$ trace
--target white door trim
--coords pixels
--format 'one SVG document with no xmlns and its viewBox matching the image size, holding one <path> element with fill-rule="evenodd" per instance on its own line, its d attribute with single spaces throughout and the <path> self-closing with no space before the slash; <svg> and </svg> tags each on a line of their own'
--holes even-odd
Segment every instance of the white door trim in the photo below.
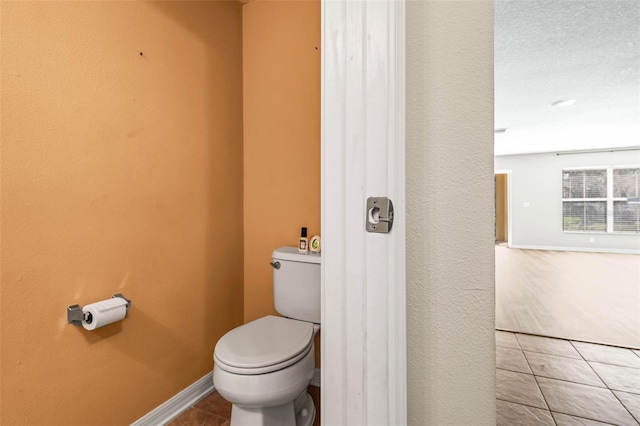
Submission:
<svg viewBox="0 0 640 426">
<path fill-rule="evenodd" d="M 406 424 L 406 330 L 405 231 L 405 2 L 389 0 L 322 0 L 322 210 L 323 255 L 322 272 L 322 322 L 321 343 L 322 351 L 322 424 L 368 425 L 381 424 Z M 373 234 L 365 232 L 365 203 L 368 196 L 387 196 L 394 202 L 395 216 L 392 231 L 388 234 Z"/>
</svg>

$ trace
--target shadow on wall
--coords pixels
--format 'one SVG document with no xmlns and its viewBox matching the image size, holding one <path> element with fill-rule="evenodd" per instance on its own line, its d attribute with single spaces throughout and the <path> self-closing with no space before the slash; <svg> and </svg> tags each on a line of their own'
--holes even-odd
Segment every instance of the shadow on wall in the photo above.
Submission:
<svg viewBox="0 0 640 426">
<path fill-rule="evenodd" d="M 209 283 L 201 300 L 202 304 L 185 314 L 207 324 L 226 324 L 230 322 L 229 307 L 232 313 L 231 324 L 239 325 L 242 321 L 244 305 L 235 306 L 237 300 L 242 301 L 244 289 L 242 268 L 243 248 L 243 227 L 240 219 L 240 226 L 229 226 L 241 217 L 243 192 L 242 147 L 243 136 L 242 127 L 242 22 L 239 3 L 234 1 L 217 2 L 152 2 L 147 4 L 169 17 L 176 23 L 197 37 L 207 54 L 202 57 L 207 59 L 201 68 L 206 84 L 202 89 L 207 104 L 202 106 L 203 114 L 201 124 L 206 127 L 208 143 L 202 155 L 209 160 L 207 189 L 198 195 L 208 198 L 203 205 L 207 208 L 206 217 L 210 218 L 204 225 L 205 256 L 199 266 L 207 277 Z M 211 357 L 220 333 L 201 336 L 201 345 Z M 166 39 L 168 49 L 173 51 L 172 55 L 179 59 L 182 45 Z M 225 16 L 234 18 L 212 24 L 211 17 L 221 13 L 222 8 Z M 221 298 L 228 309 L 213 309 Z M 229 58 L 233 58 L 234 66 L 229 67 Z M 208 125 L 211 121 L 217 122 L 218 126 Z M 228 243 L 223 247 L 219 246 L 221 241 Z M 176 68 L 184 65 L 176 62 Z M 234 126 L 234 120 L 241 125 Z M 232 289 L 228 283 L 235 283 Z M 206 78 L 208 74 L 216 78 Z"/>
</svg>

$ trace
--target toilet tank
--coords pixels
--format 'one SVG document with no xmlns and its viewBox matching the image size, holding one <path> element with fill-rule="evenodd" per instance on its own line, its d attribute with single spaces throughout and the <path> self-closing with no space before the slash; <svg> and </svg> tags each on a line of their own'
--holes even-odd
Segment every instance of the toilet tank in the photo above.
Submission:
<svg viewBox="0 0 640 426">
<path fill-rule="evenodd" d="M 275 250 L 272 255 L 273 259 L 273 275 L 274 303 L 276 311 L 282 316 L 290 318 L 319 324 L 321 316 L 320 310 L 321 306 L 321 289 L 320 254 L 311 253 L 307 254 L 300 254 L 297 247 L 282 247 Z"/>
</svg>

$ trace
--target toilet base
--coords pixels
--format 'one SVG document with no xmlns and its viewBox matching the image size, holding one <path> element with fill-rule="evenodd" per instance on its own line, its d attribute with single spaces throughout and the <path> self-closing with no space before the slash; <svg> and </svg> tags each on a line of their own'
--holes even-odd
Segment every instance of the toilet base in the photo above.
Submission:
<svg viewBox="0 0 640 426">
<path fill-rule="evenodd" d="M 312 399 L 306 390 L 293 401 L 279 406 L 271 407 L 252 408 L 239 406 L 234 404 L 232 407 L 231 426 L 311 426 L 315 418 L 316 410 Z"/>
</svg>

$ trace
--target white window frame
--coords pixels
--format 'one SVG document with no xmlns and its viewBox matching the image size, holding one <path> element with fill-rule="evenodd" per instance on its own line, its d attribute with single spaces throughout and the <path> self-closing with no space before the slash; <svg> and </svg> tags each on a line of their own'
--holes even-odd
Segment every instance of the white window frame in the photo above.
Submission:
<svg viewBox="0 0 640 426">
<path fill-rule="evenodd" d="M 640 168 L 640 164 L 634 164 L 636 165 L 631 165 L 613 166 L 608 169 L 608 177 L 607 175 L 608 182 L 607 184 L 608 198 L 611 201 L 607 203 L 607 233 L 613 233 L 623 235 L 637 235 L 639 233 L 618 231 L 614 231 L 614 205 L 615 201 L 624 201 L 627 199 L 624 197 L 614 197 L 613 178 L 613 174 L 614 170 L 631 169 L 635 169 Z M 609 177 L 610 176 L 611 185 L 609 189 Z"/>
<path fill-rule="evenodd" d="M 606 176 L 607 180 L 606 189 L 606 197 L 592 198 L 564 198 L 563 196 L 561 200 L 563 208 L 562 218 L 563 222 L 562 227 L 564 233 L 593 234 L 608 234 L 631 235 L 638 235 L 637 233 L 629 232 L 614 231 L 614 201 L 626 201 L 625 197 L 614 197 L 614 193 L 613 170 L 640 168 L 640 164 L 630 164 L 632 165 L 600 166 L 574 167 L 563 168 L 561 172 L 585 170 L 606 170 Z M 572 202 L 576 202 L 580 201 L 584 202 L 591 201 L 606 201 L 606 231 L 590 231 L 564 230 L 564 202 Z"/>
<path fill-rule="evenodd" d="M 564 233 L 594 234 L 604 234 L 609 232 L 609 219 L 610 221 L 609 203 L 608 199 L 611 179 L 609 171 L 610 166 L 591 166 L 587 167 L 571 167 L 562 169 L 562 173 L 573 171 L 598 170 L 606 170 L 607 185 L 606 192 L 607 197 L 589 198 L 566 198 L 562 197 L 562 229 Z M 569 230 L 564 230 L 564 202 L 606 202 L 605 210 L 606 218 L 605 227 L 605 231 L 591 231 Z"/>
</svg>

